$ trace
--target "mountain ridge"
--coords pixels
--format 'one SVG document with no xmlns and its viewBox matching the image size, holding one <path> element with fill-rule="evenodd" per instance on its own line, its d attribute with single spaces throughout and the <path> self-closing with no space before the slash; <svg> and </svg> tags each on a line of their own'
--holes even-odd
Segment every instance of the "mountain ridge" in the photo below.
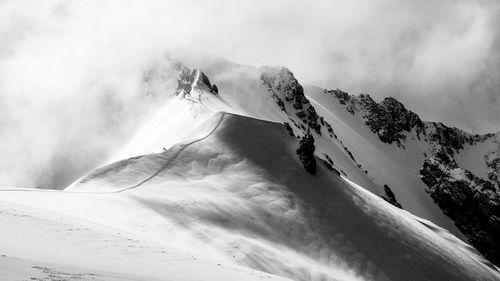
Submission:
<svg viewBox="0 0 500 281">
<path fill-rule="evenodd" d="M 433 224 L 417 218 L 395 207 L 323 166 L 318 164 L 318 174 L 312 175 L 304 170 L 295 152 L 299 139 L 289 135 L 283 124 L 232 114 L 224 114 L 224 119 L 211 136 L 187 148 L 174 160 L 174 164 L 138 188 L 115 194 L 87 193 L 85 185 L 75 186 L 72 192 L 41 193 L 31 192 L 21 197 L 14 192 L 0 192 L 2 199 L 61 212 L 132 233 L 150 241 L 156 239 L 188 249 L 191 256 L 197 258 L 203 252 L 208 257 L 217 257 L 222 265 L 235 264 L 277 276 L 299 280 L 413 280 L 433 280 L 437 279 L 468 280 L 479 277 L 485 280 L 495 280 L 497 274 L 467 245 Z M 170 151 L 148 155 L 160 160 L 166 158 L 162 155 L 178 151 L 174 146 Z M 129 171 L 136 171 L 145 163 L 129 162 Z M 113 170 L 118 175 L 123 175 L 125 169 Z"/>
<path fill-rule="evenodd" d="M 340 90 L 328 90 L 324 89 L 322 94 L 334 96 L 350 115 L 359 115 L 362 122 L 382 142 L 390 145 L 395 143 L 398 149 L 406 150 L 407 138 L 422 142 L 427 147 L 416 149 L 422 155 L 421 163 L 410 171 L 416 177 L 420 177 L 423 165 L 433 157 L 450 168 L 459 168 L 455 156 L 467 147 L 471 147 L 489 140 L 495 141 L 498 134 L 471 134 L 457 128 L 449 127 L 441 123 L 426 121 L 422 121 L 416 113 L 406 109 L 404 105 L 394 98 L 388 96 L 379 102 L 375 102 L 369 95 L 363 94 L 355 96 Z M 340 148 L 345 155 L 352 160 L 357 169 L 369 176 L 373 171 L 368 167 L 363 167 L 359 160 L 361 156 L 355 155 L 342 140 L 342 134 L 338 135 L 332 125 L 320 114 L 316 110 L 307 97 L 307 92 L 287 67 L 279 67 L 264 66 L 257 69 L 260 80 L 276 105 L 282 113 L 281 120 L 291 133 L 299 138 L 314 133 L 309 136 L 317 141 L 321 140 L 332 143 Z M 500 143 L 495 150 L 484 152 L 484 161 L 487 169 L 485 181 L 490 182 L 495 186 L 494 192 L 498 193 L 500 168 Z M 410 211 L 414 211 L 412 204 L 401 204 L 398 200 L 400 187 L 396 186 L 393 192 L 394 184 L 388 185 L 382 181 L 374 181 L 379 186 L 373 186 L 371 191 L 388 200 L 396 206 L 408 206 Z M 324 143 L 318 147 L 316 154 L 321 157 L 324 163 L 329 163 L 335 169 L 346 175 L 345 167 L 335 166 L 335 161 L 327 161 L 338 157 L 338 153 L 332 157 L 326 152 Z M 191 75 L 199 73 L 209 81 L 207 76 L 200 70 L 196 72 L 190 70 L 177 61 L 177 66 L 180 71 L 178 77 L 178 90 L 183 84 L 187 72 Z M 463 222 L 458 222 L 455 215 L 453 222 L 465 235 L 469 241 L 477 241 L 477 235 L 466 230 Z M 490 246 L 499 244 L 499 240 L 491 237 L 487 239 Z M 492 210 L 496 210 L 497 201 L 495 196 L 489 203 Z M 430 196 L 437 205 L 439 200 L 434 196 Z M 207 92 L 213 93 L 209 82 Z M 428 188 L 423 188 L 424 192 L 429 192 Z M 417 188 L 424 187 L 420 183 Z M 498 212 L 492 212 L 499 216 Z"/>
<path fill-rule="evenodd" d="M 488 141 L 498 142 L 498 133 L 478 134 L 471 134 L 457 128 L 447 126 L 441 123 L 426 121 L 422 121 L 418 115 L 406 109 L 400 102 L 393 98 L 385 98 L 377 104 L 369 95 L 352 96 L 343 91 L 338 90 L 324 90 L 325 94 L 334 95 L 351 115 L 360 114 L 361 118 L 372 133 L 376 134 L 380 141 L 386 143 L 396 143 L 399 149 L 403 149 L 407 137 L 422 138 L 430 145 L 430 149 L 424 150 L 425 160 L 420 171 L 423 181 L 429 187 L 425 190 L 430 193 L 433 200 L 448 216 L 453 217 L 454 222 L 467 237 L 470 242 L 479 248 L 494 263 L 499 264 L 500 241 L 496 232 L 500 227 L 496 222 L 500 219 L 500 212 L 499 187 L 498 176 L 500 172 L 498 165 L 500 158 L 498 151 L 500 145 L 489 151 L 484 152 L 484 161 L 488 170 L 486 178 L 479 178 L 466 168 L 465 173 L 471 179 L 477 179 L 484 188 L 476 189 L 479 198 L 490 198 L 488 199 L 474 199 L 467 194 L 467 189 L 453 188 L 462 178 L 455 176 L 445 177 L 441 176 L 439 182 L 461 199 L 445 196 L 444 189 L 437 189 L 437 182 L 431 179 L 439 169 L 460 169 L 454 157 L 468 146 L 473 146 Z M 452 211 L 449 206 L 466 204 L 480 200 L 483 207 L 476 207 L 464 218 Z M 492 218 L 481 225 L 477 221 L 478 217 Z M 484 228 L 489 229 L 479 231 L 478 228 Z M 435 163 L 433 166 L 428 163 Z"/>
<path fill-rule="evenodd" d="M 498 157 L 496 135 L 485 138 L 471 137 L 446 126 L 423 121 L 395 99 L 389 98 L 377 103 L 367 95 L 355 97 L 341 91 L 334 92 L 316 87 L 302 86 L 289 69 L 282 67 L 252 67 L 214 59 L 198 61 L 192 58 L 188 64 L 168 57 L 144 72 L 143 89 L 145 94 L 161 97 L 165 103 L 122 149 L 106 165 L 97 168 L 76 181 L 64 191 L 42 192 L 35 190 L 0 189 L 0 208 L 4 202 L 37 208 L 39 214 L 53 212 L 111 227 L 120 233 L 130 233 L 156 245 L 165 245 L 167 254 L 175 248 L 193 258 L 182 261 L 183 265 L 206 270 L 213 259 L 214 274 L 224 281 L 226 265 L 245 268 L 240 276 L 255 277 L 253 271 L 269 273 L 268 278 L 307 280 L 498 280 L 500 271 L 463 240 L 468 241 L 493 263 L 497 262 L 495 250 L 496 245 L 495 227 L 478 228 L 472 221 L 479 215 L 481 219 L 496 214 L 498 186 L 489 182 L 495 180 Z M 65 236 L 74 253 L 87 253 L 80 245 L 90 245 L 98 250 L 103 248 L 77 227 L 74 238 Z M 455 208 L 472 194 L 480 194 L 481 213 L 458 217 Z M 22 247 L 9 247 L 9 255 L 25 256 Z M 46 230 L 39 240 L 50 238 L 56 242 L 58 235 Z M 470 193 L 467 188 L 455 188 L 457 182 L 462 185 L 476 184 Z M 157 273 L 166 278 L 158 263 L 152 263 Z M 458 176 L 470 173 L 471 181 L 458 180 Z M 40 256 L 48 261 L 58 262 L 56 256 Z M 7 241 L 14 245 L 17 237 L 9 234 Z M 150 274 L 140 271 L 146 280 L 154 280 Z M 13 221 L 0 211 L 0 220 Z M 57 252 L 59 256 L 71 257 L 72 253 Z M 130 263 L 129 255 L 119 261 Z M 102 237 L 112 243 L 118 239 Z M 455 196 L 446 196 L 452 189 Z M 90 267 L 85 261 L 82 268 Z"/>
</svg>

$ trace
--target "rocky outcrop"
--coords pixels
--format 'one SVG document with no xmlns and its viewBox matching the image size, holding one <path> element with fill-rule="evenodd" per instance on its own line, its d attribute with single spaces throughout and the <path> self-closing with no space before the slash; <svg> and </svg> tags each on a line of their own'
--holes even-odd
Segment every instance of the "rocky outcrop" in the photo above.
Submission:
<svg viewBox="0 0 500 281">
<path fill-rule="evenodd" d="M 356 96 L 351 96 L 345 92 L 338 90 L 325 90 L 325 94 L 332 94 L 338 99 L 340 103 L 346 105 L 346 110 L 353 114 L 360 112 L 362 117 L 365 121 L 365 123 L 373 133 L 377 134 L 380 140 L 386 143 L 397 143 L 399 147 L 406 138 L 405 132 L 411 132 L 414 128 L 419 138 L 424 132 L 424 125 L 417 114 L 405 108 L 403 104 L 391 97 L 386 98 L 380 103 L 375 102 L 369 95 L 363 94 Z"/>
<path fill-rule="evenodd" d="M 210 93 L 214 95 L 218 95 L 218 87 L 214 84 L 211 83 L 207 75 L 199 69 L 192 69 L 180 62 L 170 57 L 166 57 L 165 59 L 154 64 L 143 73 L 142 81 L 146 95 L 155 96 L 160 96 L 172 93 L 183 96 L 190 95 L 193 89 L 198 89 Z"/>
<path fill-rule="evenodd" d="M 438 144 L 446 149 L 448 153 L 452 154 L 454 149 L 456 151 L 460 149 L 463 149 L 465 144 L 473 144 L 475 140 L 478 140 L 478 136 L 474 137 L 474 136 L 467 133 L 456 128 L 448 127 L 441 123 L 431 122 L 427 124 L 427 130 L 428 140 L 429 140 Z"/>
<path fill-rule="evenodd" d="M 182 94 L 183 95 L 190 94 L 196 75 L 196 70 L 192 70 L 185 66 L 181 64 L 180 65 L 174 64 L 174 68 L 178 71 L 177 86 L 176 95 Z"/>
<path fill-rule="evenodd" d="M 371 129 L 372 131 L 376 131 L 382 141 L 389 143 L 396 142 L 400 144 L 401 140 L 406 139 L 406 135 L 402 134 L 402 132 L 409 132 L 414 128 L 418 137 L 423 133 L 423 124 L 418 115 L 413 112 L 408 110 L 399 102 L 393 98 L 389 97 L 384 99 L 381 103 L 372 106 L 367 117 L 367 124 Z"/>
<path fill-rule="evenodd" d="M 199 74 L 199 76 L 196 87 L 197 86 L 200 87 L 200 84 L 208 88 L 211 93 L 217 95 L 218 95 L 218 89 L 216 85 L 214 84 L 212 85 L 209 79 L 205 73 L 200 70 L 198 70 Z"/>
<path fill-rule="evenodd" d="M 500 194 L 493 184 L 474 175 L 470 172 L 461 168 L 452 168 L 441 163 L 434 159 L 427 159 L 423 167 L 420 172 L 422 181 L 429 187 L 428 191 L 433 200 L 443 211 L 448 216 L 453 220 L 455 224 L 467 238 L 472 245 L 494 264 L 500 265 Z"/>
<path fill-rule="evenodd" d="M 261 79 L 264 85 L 266 86 L 281 110 L 288 113 L 286 103 L 291 106 L 287 107 L 306 125 L 317 133 L 321 135 L 321 126 L 318 122 L 319 117 L 314 108 L 304 94 L 304 90 L 291 71 L 283 67 L 263 67 L 261 70 Z"/>
<path fill-rule="evenodd" d="M 388 185 L 384 185 L 384 190 L 385 194 L 382 198 L 392 205 L 397 207 L 401 209 L 403 209 L 402 206 L 397 200 L 394 193 L 393 192 Z"/>
<path fill-rule="evenodd" d="M 447 153 L 449 157 L 453 157 L 455 152 L 461 149 L 463 149 L 466 144 L 472 145 L 478 142 L 483 141 L 492 136 L 491 134 L 481 135 L 473 135 L 454 127 L 449 127 L 441 123 L 431 122 L 426 122 L 426 131 L 427 141 L 432 143 L 436 146 L 445 151 L 440 152 L 442 153 Z"/>
<path fill-rule="evenodd" d="M 457 166 L 454 157 L 457 152 L 463 149 L 468 145 L 474 145 L 487 140 L 496 136 L 493 134 L 487 134 L 481 135 L 468 133 L 457 128 L 447 126 L 441 123 L 435 122 L 425 122 L 421 120 L 417 114 L 406 109 L 403 104 L 391 97 L 386 98 L 380 103 L 375 102 L 369 95 L 362 94 L 358 96 L 352 96 L 345 92 L 338 89 L 334 90 L 326 90 L 325 88 L 324 93 L 332 95 L 338 99 L 341 104 L 345 105 L 346 110 L 352 114 L 359 114 L 369 129 L 378 136 L 381 141 L 387 143 L 397 143 L 398 146 L 404 146 L 404 142 L 409 134 L 413 129 L 418 139 L 423 138 L 429 145 L 429 154 L 440 162 L 447 165 Z M 497 135 L 496 143 L 496 150 L 488 152 L 485 156 L 485 161 L 488 168 L 488 178 L 499 186 L 500 170 L 500 142 Z"/>
<path fill-rule="evenodd" d="M 218 89 L 216 85 L 212 85 L 208 77 L 201 70 L 197 69 L 191 69 L 184 65 L 178 62 L 172 63 L 172 68 L 178 71 L 177 86 L 176 95 L 182 94 L 184 96 L 189 94 L 194 87 L 203 88 L 212 93 L 213 94 L 218 95 Z"/>
<path fill-rule="evenodd" d="M 290 136 L 294 137 L 295 136 L 292 128 L 288 122 L 284 122 L 284 125 L 286 129 Z"/>
<path fill-rule="evenodd" d="M 425 140 L 430 144 L 429 149 L 430 157 L 434 158 L 443 164 L 455 168 L 458 166 L 455 160 L 455 155 L 461 150 L 466 148 L 466 146 L 471 146 L 485 141 L 494 136 L 493 134 L 477 135 L 479 134 L 471 134 L 454 127 L 449 127 L 441 123 L 431 122 L 425 122 L 425 133 L 426 135 Z M 494 165 L 495 160 L 491 160 L 497 157 L 495 152 L 491 158 L 485 155 L 485 161 L 487 166 Z M 488 163 L 490 159 L 492 163 Z"/>
<path fill-rule="evenodd" d="M 319 119 L 321 126 L 325 126 L 327 130 L 327 131 L 331 138 L 333 138 L 337 139 L 337 137 L 332 127 L 323 117 L 324 116 L 320 116 Z"/>
<path fill-rule="evenodd" d="M 296 151 L 306 171 L 307 171 L 312 174 L 316 174 L 316 160 L 314 154 L 315 150 L 314 139 L 312 135 L 311 134 L 307 134 L 303 137 L 302 137 L 299 143 L 299 147 Z"/>
<path fill-rule="evenodd" d="M 349 103 L 350 97 L 351 96 L 347 93 L 341 90 L 337 89 L 333 90 L 329 90 L 325 89 L 324 92 L 328 94 L 330 94 L 336 96 L 339 100 L 341 104 L 346 105 L 348 101 Z"/>
</svg>

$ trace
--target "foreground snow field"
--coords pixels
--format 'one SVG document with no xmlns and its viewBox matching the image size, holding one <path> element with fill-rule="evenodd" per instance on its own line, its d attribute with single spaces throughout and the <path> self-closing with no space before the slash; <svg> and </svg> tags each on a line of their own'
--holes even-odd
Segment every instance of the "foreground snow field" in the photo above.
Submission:
<svg viewBox="0 0 500 281">
<path fill-rule="evenodd" d="M 151 241 L 141 236 L 135 235 L 122 230 L 108 227 L 92 222 L 43 209 L 37 209 L 0 200 L 0 222 L 3 228 L 0 236 L 2 253 L 0 257 L 0 280 L 142 280 L 260 280 L 264 278 L 271 280 L 286 280 L 262 272 L 207 258 L 202 255 L 196 256 L 187 251 L 182 251 L 157 241 Z"/>
<path fill-rule="evenodd" d="M 438 226 L 396 208 L 359 186 L 319 165 L 318 175 L 309 175 L 295 156 L 296 138 L 290 136 L 281 124 L 220 112 L 211 117 L 212 130 L 204 137 L 185 141 L 162 153 L 151 154 L 100 168 L 65 191 L 40 191 L 32 189 L 3 189 L 0 193 L 1 221 L 0 248 L 5 256 L 1 260 L 3 280 L 53 275 L 68 276 L 67 280 L 78 280 L 76 276 L 101 280 L 241 280 L 289 278 L 295 280 L 499 280 L 498 272 L 484 261 L 473 249 Z"/>
</svg>

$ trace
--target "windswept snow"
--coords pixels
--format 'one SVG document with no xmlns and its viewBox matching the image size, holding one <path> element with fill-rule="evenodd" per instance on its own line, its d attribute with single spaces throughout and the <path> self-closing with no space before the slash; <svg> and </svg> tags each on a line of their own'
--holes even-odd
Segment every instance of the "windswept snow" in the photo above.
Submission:
<svg viewBox="0 0 500 281">
<path fill-rule="evenodd" d="M 230 280 L 500 280 L 499 270 L 483 259 L 471 246 L 459 240 L 464 237 L 426 194 L 418 172 L 429 148 L 413 131 L 409 133 L 404 149 L 381 142 L 364 124 L 359 113 L 349 114 L 334 97 L 324 95 L 322 89 L 307 86 L 305 93 L 309 99 L 307 108 L 290 104 L 279 105 L 280 90 L 298 83 L 290 72 L 277 67 L 281 82 L 266 88 L 261 79 L 262 69 L 234 64 L 223 60 L 203 61 L 204 72 L 178 64 L 157 65 L 148 72 L 145 81 L 148 94 L 165 95 L 165 103 L 130 141 L 102 166 L 89 172 L 63 191 L 55 191 L 20 188 L 0 188 L 0 280 Z M 334 130 L 329 130 L 326 123 L 310 132 L 315 139 L 318 173 L 313 176 L 305 171 L 296 154 L 299 137 L 307 133 L 305 121 L 297 113 L 297 108 L 316 118 L 320 115 Z M 493 150 L 493 142 L 483 146 L 467 147 L 457 155 L 457 161 L 485 176 L 486 168 L 478 164 L 481 160 L 474 156 L 476 150 Z M 394 207 L 379 197 L 385 183 L 390 186 L 404 210 Z M 326 168 L 320 159 L 330 159 L 342 176 Z M 282 122 L 291 122 L 295 136 L 290 136 Z M 178 75 L 178 90 L 168 93 L 174 83 L 172 75 Z M 271 82 L 275 68 L 265 68 Z M 216 94 L 203 72 L 219 89 Z"/>
<path fill-rule="evenodd" d="M 170 151 L 148 155 L 149 160 L 125 162 L 120 169 L 111 168 L 104 178 L 115 179 L 110 183 L 101 182 L 99 175 L 89 176 L 84 183 L 76 183 L 69 192 L 0 191 L 0 201 L 4 210 L 17 210 L 0 213 L 1 223 L 9 229 L 0 236 L 0 247 L 8 257 L 37 260 L 60 272 L 74 272 L 55 264 L 77 265 L 81 268 L 89 268 L 101 276 L 123 276 L 170 280 L 250 280 L 262 277 L 278 280 L 278 276 L 295 280 L 499 280 L 498 272 L 489 266 L 469 247 L 441 228 L 396 208 L 345 178 L 341 178 L 319 164 L 319 174 L 313 177 L 303 169 L 295 154 L 297 139 L 289 136 L 283 125 L 226 113 L 212 117 L 215 130 L 190 146 L 174 145 Z M 176 153 L 183 149 L 171 162 L 167 169 L 163 169 L 137 188 L 116 192 L 106 192 L 136 184 L 132 172 L 146 176 L 145 171 L 151 171 L 150 162 L 162 163 L 168 154 Z M 12 219 L 12 212 L 33 217 Z M 105 192 L 97 191 L 98 185 L 86 185 L 96 180 Z M 19 242 L 30 237 L 32 241 L 20 247 Z"/>
<path fill-rule="evenodd" d="M 0 281 L 19 280 L 94 280 L 98 281 L 119 280 L 258 280 L 264 278 L 271 280 L 286 280 L 265 273 L 206 258 L 202 255 L 194 255 L 157 241 L 152 241 L 140 236 L 85 220 L 50 211 L 16 204 L 0 200 L 0 223 L 2 227 L 0 234 Z M 79 201 L 78 197 L 64 199 Z M 86 201 L 88 207 L 90 202 Z"/>
</svg>

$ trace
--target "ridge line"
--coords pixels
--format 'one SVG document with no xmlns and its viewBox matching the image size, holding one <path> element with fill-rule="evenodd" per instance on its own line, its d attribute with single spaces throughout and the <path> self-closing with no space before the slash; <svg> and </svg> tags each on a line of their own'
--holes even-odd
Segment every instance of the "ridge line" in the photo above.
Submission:
<svg viewBox="0 0 500 281">
<path fill-rule="evenodd" d="M 151 175 L 139 183 L 129 187 L 123 188 L 118 190 L 106 191 L 78 191 L 70 190 L 72 191 L 61 190 L 39 189 L 25 189 L 21 188 L 17 189 L 12 188 L 10 189 L 0 189 L 0 193 L 3 192 L 53 192 L 70 193 L 93 194 L 107 194 L 120 193 L 129 190 L 137 188 L 155 177 L 160 173 L 166 169 L 185 149 L 192 145 L 196 143 L 204 140 L 211 136 L 218 128 L 222 122 L 227 112 L 221 112 L 221 116 L 216 124 L 208 134 L 203 137 L 194 140 L 188 143 L 181 145 L 181 148 L 177 151 L 170 157 L 169 157 L 161 167 Z"/>
</svg>

